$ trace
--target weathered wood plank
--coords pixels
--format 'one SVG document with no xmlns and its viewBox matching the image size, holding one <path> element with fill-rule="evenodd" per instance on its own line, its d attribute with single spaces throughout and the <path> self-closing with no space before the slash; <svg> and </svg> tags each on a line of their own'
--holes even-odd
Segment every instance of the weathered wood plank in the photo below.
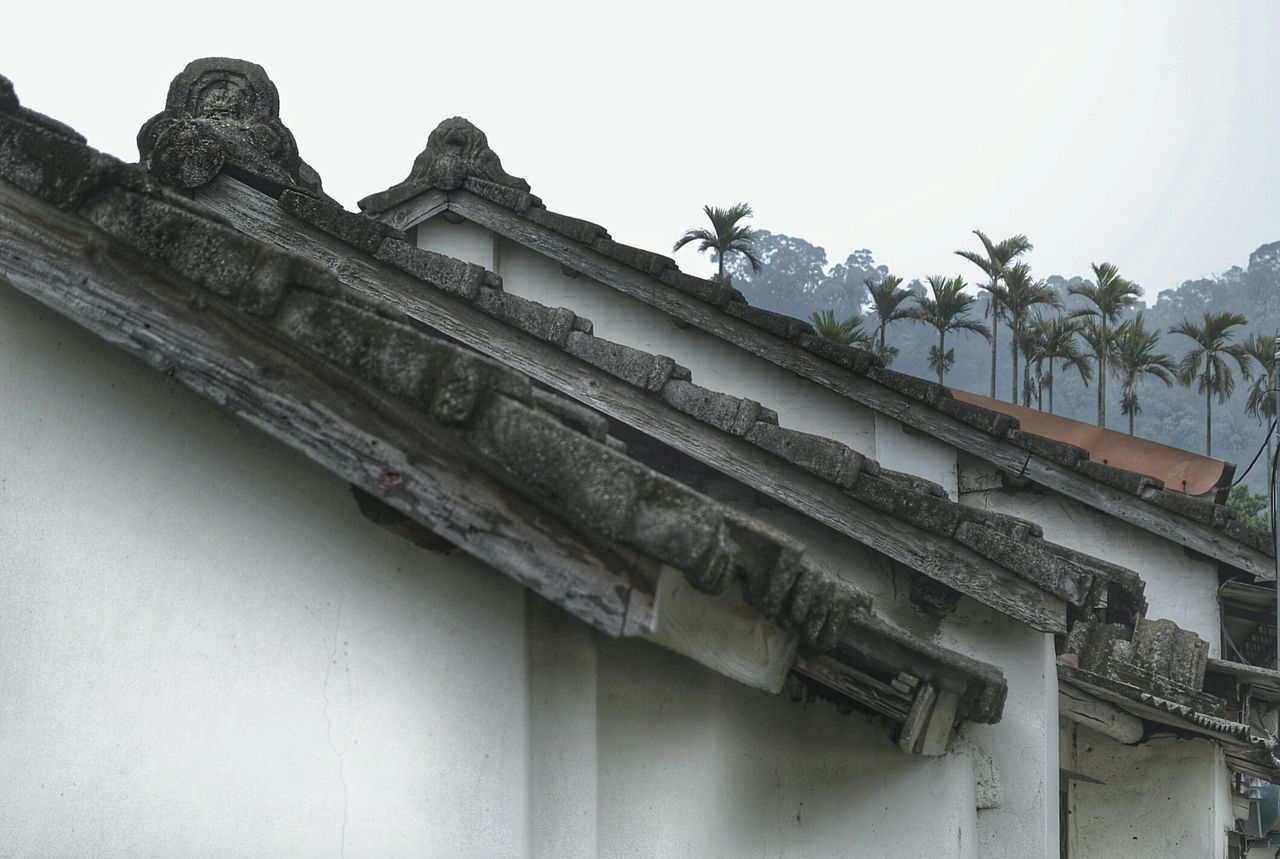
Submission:
<svg viewBox="0 0 1280 859">
<path fill-rule="evenodd" d="M 1243 570 L 1263 580 L 1272 581 L 1276 576 L 1276 561 L 1253 548 L 1238 542 L 1204 524 L 1157 507 L 1134 495 L 1096 481 L 1044 459 L 1034 456 L 1029 459 L 1022 476 L 1060 492 L 1064 495 L 1211 558 Z"/>
<path fill-rule="evenodd" d="M 955 693 L 947 690 L 939 690 L 921 741 L 919 753 L 924 756 L 940 756 L 944 754 L 954 726 L 959 699 Z"/>
<path fill-rule="evenodd" d="M 912 700 L 911 696 L 902 693 L 894 687 L 857 669 L 818 653 L 802 651 L 797 656 L 793 668 L 797 673 L 817 681 L 880 713 L 902 723 L 906 720 Z"/>
<path fill-rule="evenodd" d="M 1156 507 L 1125 491 L 1100 483 L 1025 450 L 807 352 L 744 321 L 690 299 L 677 290 L 469 192 L 457 191 L 449 193 L 449 209 L 510 239 L 531 248 L 624 293 L 890 417 L 981 458 L 1013 474 L 1023 476 L 1094 508 L 1269 581 L 1275 578 L 1277 561 L 1203 524 Z"/>
<path fill-rule="evenodd" d="M 269 197 L 224 176 L 204 190 L 197 199 L 216 210 L 238 229 L 333 270 L 348 286 L 400 310 L 408 316 L 527 375 L 734 478 L 841 533 L 1041 631 L 1066 632 L 1065 603 L 970 549 L 855 501 L 837 487 L 737 437 L 720 432 L 540 340 L 495 320 L 463 301 L 378 262 L 284 214 Z"/>
<path fill-rule="evenodd" d="M 652 595 L 630 580 L 635 559 L 586 539 L 468 462 L 465 447 L 424 422 L 421 414 L 389 398 L 372 403 L 359 395 L 363 385 L 334 368 L 320 369 L 254 335 L 211 305 L 197 310 L 187 288 L 159 266 L 114 243 L 86 221 L 60 211 L 0 181 L 0 279 L 179 381 L 235 416 L 259 428 L 609 635 L 653 629 Z"/>
<path fill-rule="evenodd" d="M 1125 744 L 1135 744 L 1142 739 L 1144 731 L 1143 725 L 1140 719 L 1071 685 L 1059 684 L 1059 710 L 1061 715 L 1095 731 Z"/>
<path fill-rule="evenodd" d="M 782 629 L 745 603 L 735 588 L 717 596 L 702 593 L 693 588 L 679 571 L 663 568 L 656 590 L 656 627 L 645 637 L 741 683 L 773 693 L 780 692 L 795 657 L 798 640 L 797 634 Z"/>
<path fill-rule="evenodd" d="M 924 685 L 917 693 L 901 731 L 898 744 L 901 750 L 908 753 L 916 753 L 919 749 L 937 697 L 937 693 L 933 685 Z"/>
<path fill-rule="evenodd" d="M 387 222 L 398 229 L 406 230 L 448 209 L 449 202 L 447 193 L 439 190 L 430 190 L 395 207 L 384 216 Z"/>
</svg>

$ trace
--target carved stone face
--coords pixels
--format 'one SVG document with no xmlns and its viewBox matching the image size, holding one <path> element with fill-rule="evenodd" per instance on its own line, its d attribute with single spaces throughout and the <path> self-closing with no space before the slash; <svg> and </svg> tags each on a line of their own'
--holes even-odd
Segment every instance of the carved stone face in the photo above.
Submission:
<svg viewBox="0 0 1280 859">
<path fill-rule="evenodd" d="M 152 171 L 164 181 L 182 188 L 200 187 L 213 179 L 227 163 L 236 167 L 243 176 L 257 177 L 269 188 L 300 188 L 322 195 L 320 177 L 299 157 L 293 137 L 279 119 L 279 94 L 261 65 L 230 58 L 213 57 L 192 61 L 170 84 L 165 110 L 148 121 L 138 134 L 139 153 Z"/>
<path fill-rule="evenodd" d="M 467 176 L 472 176 L 501 184 L 527 189 L 527 184 L 505 172 L 498 157 L 489 146 L 486 135 L 472 123 L 461 117 L 454 117 L 444 121 L 429 135 L 426 148 L 418 160 L 423 175 L 437 187 L 448 190 L 459 187 Z"/>
<path fill-rule="evenodd" d="M 201 78 L 193 88 L 193 104 L 190 111 L 194 117 L 227 118 L 242 121 L 261 118 L 259 102 L 252 86 L 243 76 L 232 73 L 208 73 Z"/>
</svg>

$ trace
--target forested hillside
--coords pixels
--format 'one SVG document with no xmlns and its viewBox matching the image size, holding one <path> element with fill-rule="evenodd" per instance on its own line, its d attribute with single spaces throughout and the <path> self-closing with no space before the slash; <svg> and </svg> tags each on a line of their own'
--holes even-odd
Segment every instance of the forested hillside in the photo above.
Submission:
<svg viewBox="0 0 1280 859">
<path fill-rule="evenodd" d="M 726 258 L 726 273 L 752 304 L 804 319 L 830 308 L 840 320 L 855 314 L 863 318 L 865 332 L 874 332 L 878 323 L 870 311 L 864 278 L 880 281 L 891 272 L 885 264 L 877 264 L 870 249 L 850 252 L 841 263 L 829 263 L 825 250 L 800 238 L 759 230 L 755 237 L 755 248 L 763 267 L 756 273 L 743 257 Z M 1176 364 L 1194 344 L 1188 337 L 1167 332 L 1183 320 L 1200 321 L 1205 312 L 1231 311 L 1245 316 L 1248 324 L 1232 331 L 1233 342 L 1241 342 L 1251 333 L 1270 335 L 1280 332 L 1280 241 L 1257 248 L 1244 267 L 1236 266 L 1218 276 L 1187 281 L 1148 304 L 1150 295 L 1122 313 L 1121 322 L 1143 312 L 1147 332 L 1160 331 L 1155 351 L 1167 354 Z M 1204 452 L 1206 399 L 1194 383 L 1168 385 L 1149 375 L 1136 386 L 1140 410 L 1135 417 L 1135 434 L 1193 451 Z M 1259 449 L 1268 428 L 1244 410 L 1250 386 L 1236 370 L 1236 389 L 1226 404 L 1213 403 L 1213 455 L 1236 463 L 1242 473 Z M 990 345 L 981 335 L 969 332 L 948 334 L 947 347 L 955 349 L 956 361 L 945 377 L 948 386 L 989 395 Z M 898 350 L 892 367 L 915 375 L 934 377 L 928 354 L 938 338 L 935 329 L 910 318 L 890 324 L 886 342 Z M 1076 373 L 1058 369 L 1054 386 L 1054 413 L 1096 423 L 1096 387 L 1084 383 Z M 986 280 L 982 271 L 958 256 L 952 270 L 941 274 L 962 275 L 979 298 L 970 315 L 990 327 L 988 295 L 975 287 Z M 996 397 L 1010 399 L 1010 329 L 1003 322 L 999 328 Z M 1045 282 L 1060 298 L 1067 312 L 1084 306 L 1086 300 L 1067 291 L 1070 286 L 1094 280 L 1090 273 L 1047 277 Z M 1110 373 L 1107 388 L 1107 426 L 1125 433 L 1129 421 L 1121 410 L 1121 386 Z M 1267 482 L 1265 454 L 1243 482 L 1255 492 L 1264 492 Z M 902 284 L 917 295 L 928 294 L 920 278 Z M 967 237 L 958 237 L 957 246 L 965 246 Z"/>
</svg>

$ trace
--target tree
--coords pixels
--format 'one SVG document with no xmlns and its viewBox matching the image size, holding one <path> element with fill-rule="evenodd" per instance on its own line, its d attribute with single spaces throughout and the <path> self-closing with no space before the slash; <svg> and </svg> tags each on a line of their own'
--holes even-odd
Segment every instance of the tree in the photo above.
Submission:
<svg viewBox="0 0 1280 859">
<path fill-rule="evenodd" d="M 976 332 L 987 338 L 992 337 L 987 328 L 980 322 L 966 318 L 976 299 L 964 292 L 965 283 L 962 277 L 947 278 L 940 276 L 930 276 L 927 281 L 934 296 L 917 296 L 915 307 L 911 308 L 911 318 L 934 327 L 938 333 L 938 344 L 930 350 L 929 365 L 938 375 L 939 385 L 944 383 L 945 374 L 955 363 L 954 349 L 946 350 L 946 336 L 948 332 L 964 330 Z"/>
<path fill-rule="evenodd" d="M 814 312 L 810 318 L 819 337 L 846 346 L 851 345 L 870 350 L 872 346 L 872 335 L 863 329 L 863 320 L 856 316 L 851 316 L 842 321 L 838 321 L 833 310 L 829 309 L 820 313 Z"/>
<path fill-rule="evenodd" d="M 1178 367 L 1180 380 L 1187 387 L 1194 381 L 1198 382 L 1198 390 L 1205 395 L 1206 409 L 1206 455 L 1212 456 L 1212 406 L 1215 395 L 1222 405 L 1234 394 L 1235 380 L 1228 358 L 1234 360 L 1246 381 L 1252 378 L 1251 360 L 1243 344 L 1231 343 L 1234 336 L 1231 329 L 1247 325 L 1247 317 L 1238 313 L 1205 311 L 1202 323 L 1194 323 L 1186 320 L 1170 329 L 1170 333 L 1183 335 L 1193 340 L 1195 345 L 1184 356 Z"/>
<path fill-rule="evenodd" d="M 1264 425 L 1269 425 L 1276 415 L 1276 362 L 1277 336 L 1253 334 L 1243 342 L 1244 351 L 1259 365 L 1260 372 L 1250 387 L 1245 411 Z"/>
<path fill-rule="evenodd" d="M 901 306 L 914 295 L 910 290 L 901 286 L 902 277 L 886 275 L 878 281 L 873 278 L 866 278 L 864 282 L 872 303 L 872 311 L 878 322 L 877 333 L 872 348 L 879 353 L 886 366 L 890 365 L 898 350 L 887 345 L 887 326 L 895 321 L 911 318 L 910 308 Z"/>
<path fill-rule="evenodd" d="M 1019 352 L 1024 350 L 1030 345 L 1026 336 L 1027 328 L 1032 309 L 1040 305 L 1046 305 L 1057 309 L 1061 308 L 1061 301 L 1056 292 L 1042 280 L 1034 280 L 1031 275 L 1030 268 L 1025 262 L 1020 262 L 1006 269 L 1005 276 L 1004 304 L 1011 331 L 1012 382 L 1011 402 L 1016 404 L 1018 400 L 1018 380 Z M 1029 369 L 1024 362 L 1023 375 L 1023 385 L 1026 398 L 1025 405 L 1030 405 L 1027 389 L 1029 381 Z"/>
<path fill-rule="evenodd" d="M 1112 328 L 1118 321 L 1122 313 L 1136 303 L 1143 292 L 1138 285 L 1120 276 L 1117 267 L 1111 263 L 1092 264 L 1095 281 L 1069 287 L 1069 292 L 1084 297 L 1092 306 L 1073 312 L 1074 317 L 1091 317 L 1096 325 L 1081 330 L 1091 347 L 1097 370 L 1097 426 L 1106 426 L 1106 385 L 1107 363 L 1112 344 Z"/>
<path fill-rule="evenodd" d="M 1246 404 L 1246 413 L 1255 417 L 1264 426 L 1269 426 L 1276 418 L 1277 374 L 1276 351 L 1280 341 L 1275 335 L 1252 334 L 1242 343 L 1246 352 L 1259 366 L 1260 371 L 1250 387 Z M 1266 452 L 1267 474 L 1271 474 L 1274 467 L 1273 441 L 1269 435 L 1263 442 Z"/>
<path fill-rule="evenodd" d="M 988 283 L 978 285 L 989 293 L 989 313 L 992 325 L 992 331 L 990 337 L 991 349 L 990 398 L 996 398 L 996 373 L 998 353 L 996 331 L 1003 314 L 1003 292 L 1002 283 L 1007 267 L 1017 257 L 1034 249 L 1026 235 L 1019 234 L 994 244 L 981 230 L 973 230 L 983 244 L 985 254 L 971 251 L 956 251 L 955 253 L 978 266 L 988 278 Z"/>
<path fill-rule="evenodd" d="M 717 280 L 725 282 L 725 260 L 729 253 L 739 254 L 749 262 L 753 271 L 760 272 L 762 264 L 754 249 L 756 230 L 739 222 L 753 215 L 750 204 L 739 203 L 726 209 L 704 205 L 704 212 L 712 224 L 712 229 L 690 228 L 673 245 L 673 252 L 677 252 L 691 242 L 699 242 L 698 252 L 702 253 L 711 250 L 715 252 L 718 267 Z"/>
<path fill-rule="evenodd" d="M 1082 326 L 1080 321 L 1059 316 L 1048 318 L 1038 314 L 1028 326 L 1029 338 L 1033 340 L 1031 359 L 1036 362 L 1038 375 L 1043 374 L 1042 389 L 1047 389 L 1049 397 L 1049 413 L 1054 414 L 1053 386 L 1055 374 L 1055 362 L 1059 362 L 1062 369 L 1075 369 L 1086 386 L 1093 375 L 1085 352 L 1081 350 L 1077 338 Z M 1047 365 L 1047 372 L 1042 371 L 1042 365 Z"/>
<path fill-rule="evenodd" d="M 1144 314 L 1139 312 L 1134 318 L 1123 323 L 1114 332 L 1112 353 L 1113 371 L 1121 383 L 1121 412 L 1128 417 L 1129 435 L 1134 435 L 1135 416 L 1141 412 L 1138 396 L 1138 384 L 1144 376 L 1153 376 L 1171 387 L 1175 380 L 1176 369 L 1173 359 L 1166 354 L 1156 351 L 1160 338 L 1160 330 L 1146 331 Z"/>
<path fill-rule="evenodd" d="M 1236 485 L 1231 488 L 1228 494 L 1226 505 L 1234 514 L 1237 521 L 1244 526 L 1258 530 L 1265 531 L 1270 531 L 1270 502 L 1268 496 L 1250 492 L 1245 485 Z"/>
</svg>

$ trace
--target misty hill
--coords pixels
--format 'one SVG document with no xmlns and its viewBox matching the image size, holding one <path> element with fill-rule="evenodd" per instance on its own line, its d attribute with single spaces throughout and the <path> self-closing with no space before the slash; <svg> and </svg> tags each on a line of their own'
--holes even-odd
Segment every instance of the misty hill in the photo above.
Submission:
<svg viewBox="0 0 1280 859">
<path fill-rule="evenodd" d="M 739 259 L 727 260 L 727 271 L 751 304 L 807 320 L 812 312 L 833 309 L 839 319 L 860 312 L 870 331 L 876 326 L 868 311 L 864 277 L 882 278 L 890 268 L 876 263 L 870 249 L 855 250 L 841 263 L 829 264 L 825 250 L 802 239 L 761 230 L 756 246 L 765 264 L 762 272 L 754 273 Z M 1250 333 L 1280 333 L 1280 241 L 1255 249 L 1244 268 L 1236 266 L 1218 276 L 1185 281 L 1179 288 L 1162 293 L 1151 306 L 1141 302 L 1135 310 L 1146 312 L 1148 329 L 1164 332 L 1185 319 L 1198 320 L 1204 312 L 1228 310 L 1245 314 L 1250 323 L 1237 339 L 1237 343 Z M 1141 411 L 1136 420 L 1136 434 L 1177 447 L 1204 452 L 1205 399 L 1193 387 L 1169 386 L 1150 378 L 1140 386 Z M 1214 405 L 1214 456 L 1237 463 L 1241 474 L 1260 447 L 1267 429 L 1243 410 L 1248 386 L 1238 379 L 1236 393 L 1226 405 Z M 956 349 L 956 366 L 947 376 L 948 386 L 989 395 L 990 346 L 977 334 L 954 333 L 947 340 Z M 936 342 L 933 329 L 910 320 L 892 324 L 887 341 L 900 350 L 892 366 L 899 371 L 932 378 L 927 362 L 929 347 Z M 1055 413 L 1092 423 L 1096 417 L 1096 392 L 1061 370 L 1055 384 Z M 1010 333 L 1003 324 L 999 333 L 999 354 L 996 397 L 1010 399 Z M 1107 427 L 1125 432 L 1128 424 L 1120 409 L 1120 385 L 1113 381 L 1108 385 Z M 1085 281 L 1082 276 L 1047 278 L 1069 309 L 1081 306 L 1082 299 L 1067 293 L 1069 285 Z M 1187 351 L 1192 342 L 1183 336 L 1164 334 L 1159 347 L 1176 361 Z M 1255 492 L 1266 492 L 1265 455 L 1243 481 Z M 954 268 L 938 274 L 962 274 L 970 283 L 984 279 L 975 266 L 957 257 Z M 987 311 L 985 295 L 975 306 L 979 318 Z M 908 285 L 914 292 L 924 292 L 917 279 Z"/>
</svg>

